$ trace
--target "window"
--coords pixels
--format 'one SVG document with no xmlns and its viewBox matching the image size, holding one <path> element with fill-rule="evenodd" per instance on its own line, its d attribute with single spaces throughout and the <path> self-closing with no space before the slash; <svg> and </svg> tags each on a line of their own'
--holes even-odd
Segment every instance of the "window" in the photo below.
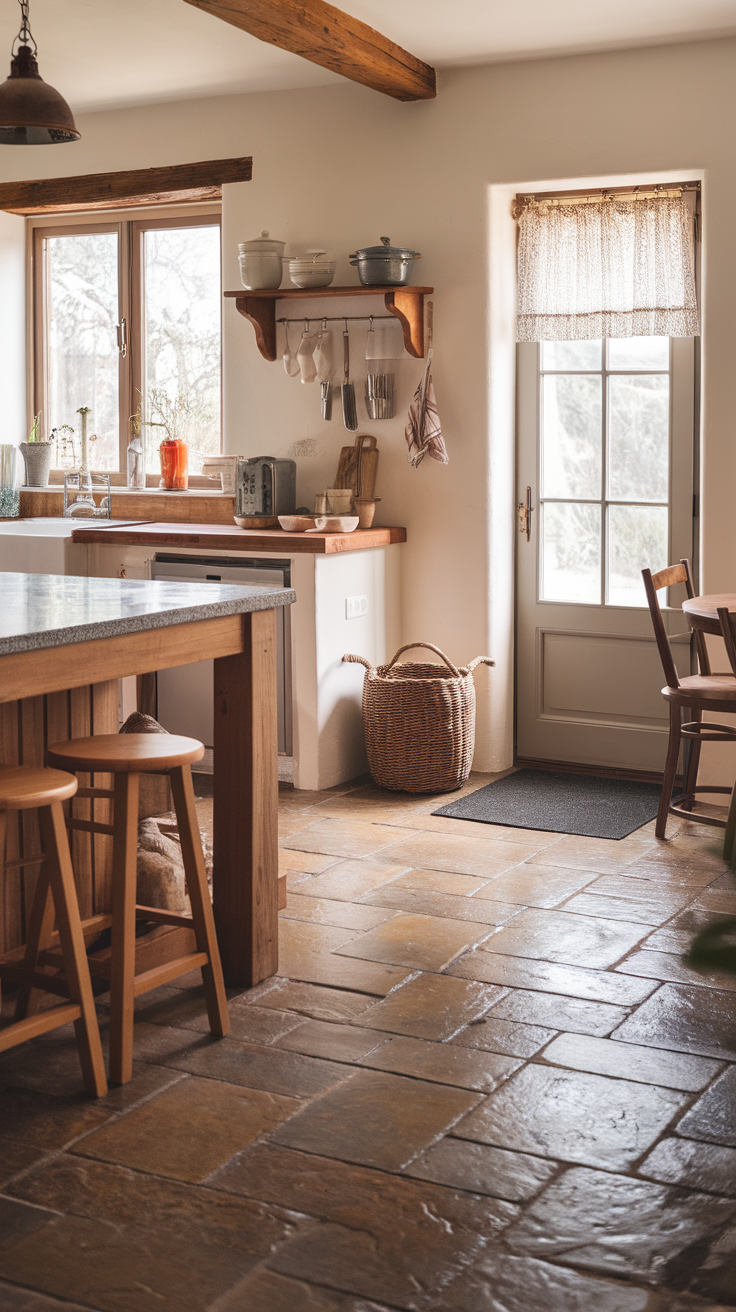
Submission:
<svg viewBox="0 0 736 1312">
<path fill-rule="evenodd" d="M 640 571 L 645 565 L 656 571 L 668 563 L 670 538 L 671 470 L 671 385 L 673 344 L 666 336 L 541 343 L 540 354 L 541 425 L 540 462 L 541 516 L 539 600 L 614 606 L 645 606 Z"/>
<path fill-rule="evenodd" d="M 190 472 L 200 473 L 204 454 L 218 454 L 221 448 L 221 296 L 219 215 L 211 212 L 161 217 L 160 211 L 153 218 L 124 217 L 98 223 L 59 223 L 34 229 L 34 412 L 41 412 L 44 437 L 67 426 L 79 432 L 79 407 L 89 406 L 88 430 L 96 437 L 90 453 L 93 467 L 110 473 L 114 483 L 124 483 L 131 416 L 141 407 L 149 482 L 157 483 L 159 474 L 158 447 L 165 429 L 174 427 L 190 444 Z M 63 434 L 57 445 L 57 466 L 72 467 L 79 454 L 78 445 Z"/>
</svg>

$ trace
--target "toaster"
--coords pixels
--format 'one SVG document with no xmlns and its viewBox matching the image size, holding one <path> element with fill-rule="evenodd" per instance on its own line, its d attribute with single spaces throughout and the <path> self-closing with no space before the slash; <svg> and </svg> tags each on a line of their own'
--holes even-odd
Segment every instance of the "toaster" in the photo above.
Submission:
<svg viewBox="0 0 736 1312">
<path fill-rule="evenodd" d="M 238 460 L 237 475 L 236 512 L 238 517 L 249 518 L 274 518 L 279 515 L 293 515 L 296 508 L 296 461 L 289 459 L 270 457 L 256 457 Z"/>
</svg>

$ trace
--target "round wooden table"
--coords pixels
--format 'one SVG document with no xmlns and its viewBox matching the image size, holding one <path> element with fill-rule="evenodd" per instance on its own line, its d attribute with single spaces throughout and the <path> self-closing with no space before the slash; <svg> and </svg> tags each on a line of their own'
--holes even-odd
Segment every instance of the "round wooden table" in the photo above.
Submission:
<svg viewBox="0 0 736 1312">
<path fill-rule="evenodd" d="M 685 600 L 682 604 L 682 609 L 692 627 L 704 632 L 720 636 L 721 630 L 717 612 L 718 608 L 727 608 L 731 614 L 736 614 L 736 593 L 732 594 L 716 594 L 700 596 Z"/>
</svg>

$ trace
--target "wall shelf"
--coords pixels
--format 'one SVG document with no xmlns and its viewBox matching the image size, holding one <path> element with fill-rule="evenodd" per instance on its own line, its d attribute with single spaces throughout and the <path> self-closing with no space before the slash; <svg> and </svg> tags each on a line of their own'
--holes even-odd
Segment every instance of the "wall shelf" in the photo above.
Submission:
<svg viewBox="0 0 736 1312">
<path fill-rule="evenodd" d="M 434 288 L 409 286 L 375 287 L 361 286 L 339 287 L 330 286 L 325 288 L 281 288 L 273 290 L 252 291 L 244 290 L 223 293 L 226 298 L 234 298 L 237 310 L 253 324 L 259 349 L 263 357 L 269 361 L 277 360 L 276 333 L 276 301 L 293 300 L 364 296 L 383 296 L 386 309 L 397 318 L 402 327 L 405 347 L 408 353 L 416 358 L 424 358 L 424 298 L 433 292 Z"/>
</svg>

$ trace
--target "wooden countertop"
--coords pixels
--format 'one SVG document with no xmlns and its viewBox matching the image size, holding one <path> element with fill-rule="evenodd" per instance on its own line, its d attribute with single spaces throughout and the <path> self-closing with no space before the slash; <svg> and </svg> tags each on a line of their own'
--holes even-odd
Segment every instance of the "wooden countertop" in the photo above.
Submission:
<svg viewBox="0 0 736 1312">
<path fill-rule="evenodd" d="M 278 554 L 337 554 L 351 551 L 385 546 L 406 541 L 406 529 L 397 527 L 358 529 L 349 534 L 309 533 L 288 533 L 280 529 L 268 530 L 241 529 L 235 525 L 155 522 L 125 527 L 106 527 L 99 520 L 93 525 L 75 528 L 71 540 L 80 543 L 153 546 L 177 548 L 188 547 L 244 551 L 269 551 Z"/>
</svg>

